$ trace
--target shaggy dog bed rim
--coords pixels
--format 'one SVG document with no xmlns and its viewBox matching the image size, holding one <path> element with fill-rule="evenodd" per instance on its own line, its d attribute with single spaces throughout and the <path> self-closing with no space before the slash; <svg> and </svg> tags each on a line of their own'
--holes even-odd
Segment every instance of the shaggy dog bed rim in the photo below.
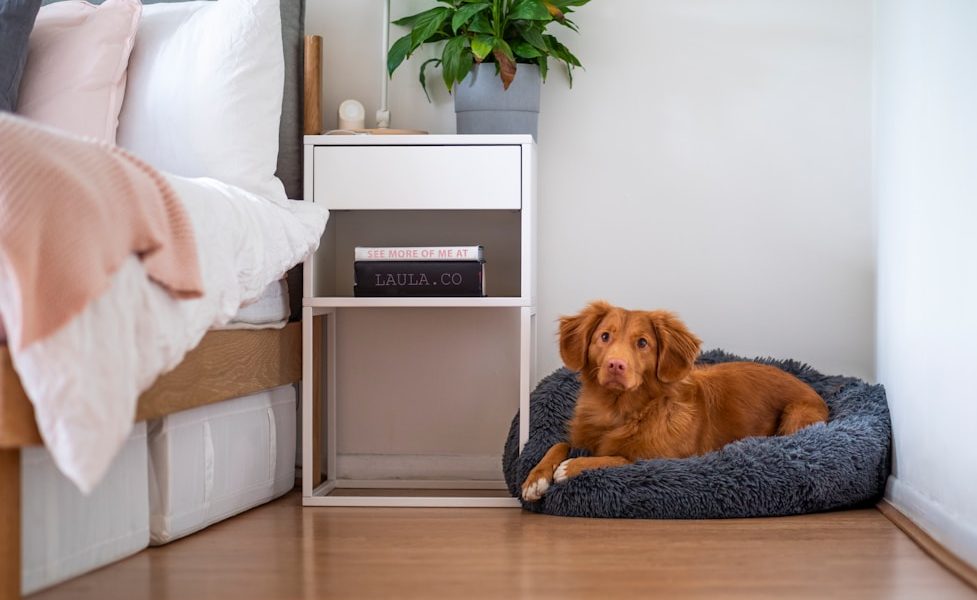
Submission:
<svg viewBox="0 0 977 600">
<path fill-rule="evenodd" d="M 778 367 L 808 383 L 825 399 L 830 411 L 828 423 L 811 426 L 791 436 L 744 438 L 709 454 L 682 459 L 651 459 L 624 466 L 585 472 L 575 478 L 552 485 L 539 501 L 521 503 L 529 511 L 566 516 L 629 518 L 721 518 L 794 515 L 875 503 L 882 495 L 889 470 L 890 422 L 883 388 L 851 377 L 827 376 L 798 361 L 761 358 L 753 361 Z M 510 493 L 519 499 L 523 480 L 552 444 L 567 440 L 566 430 L 580 386 L 577 374 L 562 367 L 540 382 L 530 399 L 530 437 L 521 455 L 518 451 L 518 413 L 512 422 L 503 457 L 503 468 Z M 699 364 L 749 360 L 717 350 L 702 353 Z M 587 454 L 575 449 L 573 457 Z"/>
</svg>

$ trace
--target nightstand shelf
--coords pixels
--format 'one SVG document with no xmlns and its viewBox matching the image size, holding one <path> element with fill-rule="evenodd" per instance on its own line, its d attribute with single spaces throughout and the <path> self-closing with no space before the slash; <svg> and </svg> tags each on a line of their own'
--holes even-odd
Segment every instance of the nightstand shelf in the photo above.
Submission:
<svg viewBox="0 0 977 600">
<path fill-rule="evenodd" d="M 529 306 L 526 299 L 518 297 L 418 297 L 414 298 L 392 297 L 318 297 L 305 300 L 302 305 L 319 308 L 389 308 L 436 307 L 489 308 Z"/>
<path fill-rule="evenodd" d="M 519 501 L 512 497 L 501 482 L 470 480 L 443 481 L 439 480 L 341 480 L 325 482 L 315 489 L 311 497 L 303 500 L 304 506 L 375 506 L 418 507 L 520 507 Z"/>
<path fill-rule="evenodd" d="M 535 380 L 535 288 L 536 148 L 531 136 L 305 136 L 305 197 L 330 209 L 330 220 L 319 251 L 305 263 L 303 303 L 303 504 L 307 506 L 520 506 L 501 480 L 424 478 L 344 479 L 338 475 L 338 437 L 344 435 L 343 414 L 337 406 L 337 352 L 337 322 L 343 314 L 362 315 L 362 310 L 417 309 L 488 309 L 515 312 L 518 330 L 508 350 L 518 367 L 519 448 L 528 440 L 530 389 Z M 353 250 L 355 246 L 484 245 L 487 297 L 353 297 Z M 477 356 L 465 342 L 448 351 L 457 356 Z M 395 319 L 411 319 L 414 311 L 394 312 Z M 431 385 L 430 377 L 419 376 L 416 385 Z M 430 428 L 437 429 L 438 414 L 430 415 Z M 411 435 L 437 437 L 433 431 L 421 431 Z M 324 431 L 320 431 L 321 409 L 325 415 Z M 386 396 L 366 395 L 381 403 Z M 506 433 L 498 431 L 499 449 Z M 325 448 L 324 465 L 320 465 L 322 444 Z M 324 392 L 325 406 L 320 406 L 320 390 Z M 361 357 L 346 358 L 346 365 Z M 398 325 L 388 335 L 397 335 Z M 325 381 L 318 379 L 324 369 Z M 401 341 L 412 344 L 413 337 Z"/>
</svg>

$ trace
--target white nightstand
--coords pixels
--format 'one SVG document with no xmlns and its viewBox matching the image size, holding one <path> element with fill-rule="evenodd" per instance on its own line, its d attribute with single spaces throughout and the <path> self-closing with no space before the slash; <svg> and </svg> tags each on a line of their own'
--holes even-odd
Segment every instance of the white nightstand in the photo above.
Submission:
<svg viewBox="0 0 977 600">
<path fill-rule="evenodd" d="M 304 264 L 303 323 L 303 474 L 303 504 L 307 506 L 520 506 L 506 491 L 503 481 L 428 479 L 341 479 L 337 477 L 337 436 L 343 432 L 343 415 L 337 411 L 336 322 L 346 309 L 399 308 L 408 319 L 412 308 L 509 310 L 518 312 L 519 334 L 510 347 L 519 364 L 519 450 L 528 439 L 530 386 L 534 384 L 536 303 L 536 146 L 529 135 L 435 135 L 427 136 L 305 136 L 305 199 L 326 205 L 331 217 L 320 250 Z M 393 246 L 469 245 L 484 244 L 486 259 L 486 297 L 446 298 L 366 298 L 353 296 L 353 249 L 354 245 Z M 323 336 L 320 316 L 325 319 L 325 432 L 319 431 Z M 325 470 L 320 461 L 323 432 L 326 446 Z M 497 432 L 500 448 L 506 431 Z"/>
</svg>

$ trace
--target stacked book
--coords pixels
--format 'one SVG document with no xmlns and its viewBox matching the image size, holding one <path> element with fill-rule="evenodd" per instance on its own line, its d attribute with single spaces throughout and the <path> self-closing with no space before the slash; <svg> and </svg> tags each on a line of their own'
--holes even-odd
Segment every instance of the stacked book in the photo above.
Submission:
<svg viewBox="0 0 977 600">
<path fill-rule="evenodd" d="M 354 257 L 354 297 L 485 297 L 484 250 L 483 246 L 436 246 L 432 247 L 356 247 Z"/>
</svg>

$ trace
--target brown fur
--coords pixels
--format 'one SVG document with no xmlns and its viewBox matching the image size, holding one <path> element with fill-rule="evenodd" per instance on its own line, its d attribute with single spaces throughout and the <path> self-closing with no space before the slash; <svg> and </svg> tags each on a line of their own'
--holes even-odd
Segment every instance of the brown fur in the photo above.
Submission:
<svg viewBox="0 0 977 600">
<path fill-rule="evenodd" d="M 665 311 L 631 311 L 594 301 L 578 315 L 560 318 L 560 353 L 566 366 L 581 373 L 581 391 L 570 426 L 570 444 L 556 444 L 532 471 L 522 487 L 525 499 L 536 499 L 554 477 L 560 481 L 588 469 L 624 465 L 641 459 L 686 457 L 708 453 L 733 441 L 752 436 L 789 435 L 814 423 L 827 421 L 828 409 L 822 398 L 801 380 L 774 367 L 748 362 L 736 362 L 705 366 L 694 365 L 701 343 L 673 313 Z M 565 460 L 570 446 L 588 450 L 593 457 Z"/>
</svg>

